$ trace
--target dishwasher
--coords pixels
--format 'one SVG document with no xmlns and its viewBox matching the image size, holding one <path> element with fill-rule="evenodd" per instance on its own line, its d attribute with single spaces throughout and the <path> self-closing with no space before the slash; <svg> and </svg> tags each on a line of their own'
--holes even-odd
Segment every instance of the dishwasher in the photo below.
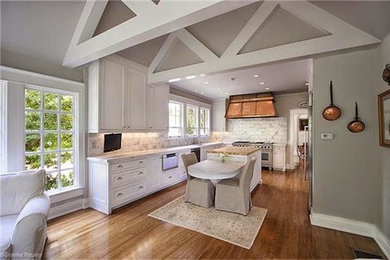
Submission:
<svg viewBox="0 0 390 260">
<path fill-rule="evenodd" d="M 178 168 L 178 154 L 176 153 L 170 153 L 162 156 L 162 171 L 167 171 L 171 169 Z"/>
<path fill-rule="evenodd" d="M 200 148 L 193 148 L 192 150 L 191 148 L 191 153 L 195 153 L 198 160 L 199 163 L 201 160 L 200 156 L 201 158 L 201 152 Z"/>
</svg>

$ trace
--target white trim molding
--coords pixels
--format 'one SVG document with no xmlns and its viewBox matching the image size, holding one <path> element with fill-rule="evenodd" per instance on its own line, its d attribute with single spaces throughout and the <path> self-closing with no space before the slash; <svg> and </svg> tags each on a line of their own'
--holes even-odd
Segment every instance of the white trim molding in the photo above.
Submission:
<svg viewBox="0 0 390 260">
<path fill-rule="evenodd" d="M 376 225 L 370 223 L 348 219 L 334 216 L 316 213 L 312 212 L 310 215 L 311 225 L 317 226 L 349 233 L 360 235 L 373 238 L 386 256 L 386 257 L 390 259 L 390 239 L 385 236 Z"/>
<path fill-rule="evenodd" d="M 57 206 L 57 205 L 52 206 L 49 211 L 49 215 L 48 220 L 53 219 L 70 213 L 83 209 L 89 208 L 89 199 L 87 198 L 80 198 L 72 201 L 66 202 Z"/>
</svg>

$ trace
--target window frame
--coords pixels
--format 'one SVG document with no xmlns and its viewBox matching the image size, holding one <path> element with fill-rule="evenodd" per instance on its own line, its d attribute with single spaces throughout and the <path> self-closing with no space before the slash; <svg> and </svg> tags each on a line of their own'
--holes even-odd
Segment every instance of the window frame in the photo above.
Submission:
<svg viewBox="0 0 390 260">
<path fill-rule="evenodd" d="M 7 129 L 8 131 L 7 126 L 6 120 L 7 116 L 7 81 L 0 80 L 0 174 L 6 172 L 7 166 Z"/>
<path fill-rule="evenodd" d="M 185 112 L 186 110 L 185 117 L 186 122 L 185 125 L 185 133 L 186 137 L 198 137 L 199 135 L 199 106 L 198 106 L 191 104 L 186 104 Z M 188 119 L 188 109 L 191 108 L 195 108 L 195 129 L 194 134 L 188 134 L 187 131 L 189 129 L 188 124 L 187 117 Z"/>
<path fill-rule="evenodd" d="M 50 195 L 65 192 L 80 187 L 80 142 L 79 144 L 80 136 L 79 137 L 80 129 L 80 123 L 79 116 L 80 112 L 79 101 L 79 92 L 70 91 L 54 88 L 25 84 L 24 89 L 24 95 L 26 90 L 29 89 L 35 90 L 40 92 L 41 109 L 27 109 L 24 103 L 24 109 L 24 128 L 23 130 L 24 134 L 23 157 L 23 167 L 25 167 L 25 163 L 26 155 L 36 154 L 40 155 L 41 164 L 40 169 L 44 169 L 44 154 L 57 154 L 58 169 L 47 171 L 46 174 L 54 172 L 58 172 L 57 184 L 58 188 L 56 189 L 44 191 Z M 27 152 L 25 148 L 25 143 L 27 133 L 40 133 L 40 150 L 37 152 Z M 41 115 L 40 130 L 27 130 L 25 124 L 26 112 L 39 112 Z M 58 110 L 54 111 L 44 109 L 44 93 L 54 93 L 58 95 Z M 57 150 L 49 151 L 45 151 L 44 146 L 44 133 L 56 133 L 57 135 L 58 145 Z M 44 130 L 44 117 L 45 113 L 53 114 L 57 114 L 57 130 Z M 61 111 L 61 95 L 73 96 L 73 112 L 64 112 Z M 68 168 L 61 169 L 61 152 L 72 152 L 73 158 L 73 168 Z M 73 126 L 72 130 L 61 130 L 61 114 L 71 114 L 73 118 Z M 73 185 L 65 187 L 62 187 L 61 182 L 61 172 L 71 170 L 73 169 Z M 73 146 L 72 149 L 61 149 L 61 133 L 71 133 Z M 23 99 L 25 103 L 25 95 Z"/>
<path fill-rule="evenodd" d="M 210 118 L 211 110 L 208 108 L 203 107 L 199 107 L 199 136 L 204 136 L 202 137 L 209 136 L 210 136 Z M 207 114 L 207 122 L 205 122 L 205 126 L 202 128 L 200 124 L 201 120 L 200 119 L 202 110 L 206 112 Z M 201 130 L 203 129 L 206 134 L 201 134 Z M 207 133 L 206 131 L 207 129 Z"/>
<path fill-rule="evenodd" d="M 180 127 L 171 127 L 170 122 L 170 111 L 169 109 L 168 112 L 168 137 L 171 138 L 180 138 L 184 136 L 184 107 L 185 107 L 184 103 L 170 99 L 168 105 L 168 110 L 169 108 L 169 106 L 171 103 L 176 105 L 180 105 Z M 171 128 L 180 129 L 180 135 L 178 136 L 170 136 L 170 130 Z"/>
</svg>

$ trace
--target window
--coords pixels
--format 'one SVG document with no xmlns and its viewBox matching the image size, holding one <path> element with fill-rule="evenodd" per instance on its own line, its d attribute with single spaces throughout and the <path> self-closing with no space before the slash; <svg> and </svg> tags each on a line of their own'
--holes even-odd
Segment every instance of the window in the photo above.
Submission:
<svg viewBox="0 0 390 260">
<path fill-rule="evenodd" d="M 198 107 L 190 105 L 187 105 L 186 112 L 186 134 L 189 136 L 198 136 Z"/>
<path fill-rule="evenodd" d="M 78 127 L 77 113 L 77 94 L 73 93 L 29 87 L 25 89 L 25 152 L 24 163 L 26 171 L 40 168 L 44 168 L 47 172 L 46 179 L 46 190 L 60 190 L 64 188 L 75 186 L 75 174 L 77 174 L 78 156 L 78 139 L 76 135 Z"/>
<path fill-rule="evenodd" d="M 6 99 L 5 101 L 6 95 L 6 82 L 0 80 L 0 173 L 4 172 L 6 171 L 5 162 L 5 142 L 4 142 L 6 137 L 4 136 L 6 135 L 5 130 L 6 125 L 5 124 L 5 112 L 6 104 L 5 106 Z"/>
<path fill-rule="evenodd" d="M 169 101 L 169 131 L 168 136 L 171 137 L 181 137 L 183 134 L 183 104 L 178 102 L 173 101 Z"/>
<path fill-rule="evenodd" d="M 200 124 L 200 134 L 201 136 L 205 136 L 210 134 L 210 110 L 206 108 L 202 108 L 201 106 L 200 110 L 200 114 L 199 118 Z"/>
</svg>

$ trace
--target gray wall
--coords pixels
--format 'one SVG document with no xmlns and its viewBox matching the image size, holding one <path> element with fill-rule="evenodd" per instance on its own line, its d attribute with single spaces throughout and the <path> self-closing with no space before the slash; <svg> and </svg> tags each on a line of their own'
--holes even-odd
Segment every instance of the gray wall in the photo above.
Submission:
<svg viewBox="0 0 390 260">
<path fill-rule="evenodd" d="M 55 64 L 31 57 L 27 56 L 17 53 L 1 49 L 1 60 L 0 58 L 1 65 L 14 68 L 32 72 L 43 74 L 65 79 L 72 80 L 80 82 L 84 82 L 83 79 L 83 71 L 81 68 L 77 69 L 72 69 Z"/>
<path fill-rule="evenodd" d="M 390 239 L 390 148 L 381 147 L 378 145 L 379 170 L 382 175 L 382 208 L 381 215 L 378 217 L 379 227 L 386 236 Z M 380 74 L 383 70 L 385 68 L 385 64 L 390 64 L 390 34 L 388 34 L 386 38 L 383 40 L 382 44 L 378 49 L 378 63 L 379 67 L 377 71 L 377 77 L 379 81 L 376 90 L 376 95 L 390 89 L 390 86 L 388 85 L 381 79 Z M 379 143 L 377 139 L 377 144 Z"/>
<path fill-rule="evenodd" d="M 377 61 L 376 57 L 377 47 L 373 47 L 355 50 L 314 59 L 313 110 L 313 142 L 314 182 L 313 207 L 315 213 L 319 213 L 373 223 L 377 223 L 379 214 L 381 210 L 381 175 L 378 167 L 379 163 L 377 156 L 377 120 L 376 115 L 377 111 L 375 86 L 378 82 L 379 72 L 372 68 L 377 68 Z M 329 105 L 329 80 L 334 80 L 335 103 L 342 109 L 342 116 L 337 121 L 329 122 L 322 118 L 322 110 Z M 366 131 L 356 134 L 350 133 L 347 129 L 347 123 L 353 119 L 355 101 L 358 101 L 360 116 L 366 125 Z M 334 132 L 334 140 L 326 141 L 319 139 L 322 132 Z"/>
</svg>

